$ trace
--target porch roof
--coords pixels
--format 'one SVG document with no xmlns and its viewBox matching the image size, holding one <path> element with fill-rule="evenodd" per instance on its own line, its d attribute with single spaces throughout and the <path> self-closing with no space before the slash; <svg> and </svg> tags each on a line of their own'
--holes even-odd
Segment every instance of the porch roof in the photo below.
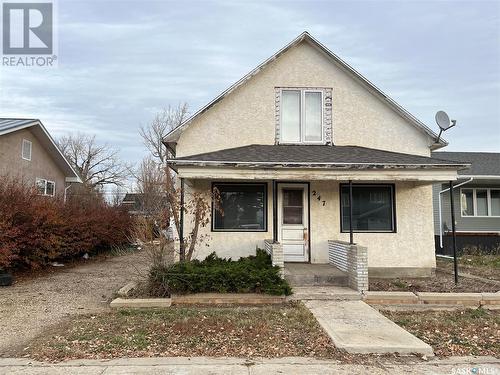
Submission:
<svg viewBox="0 0 500 375">
<path fill-rule="evenodd" d="M 170 165 L 174 167 L 181 166 L 206 167 L 224 167 L 228 166 L 246 168 L 314 168 L 337 169 L 448 169 L 457 170 L 465 168 L 471 165 L 465 162 L 451 161 L 433 157 L 428 157 L 387 151 L 356 146 L 304 145 L 254 145 L 246 146 L 177 158 L 169 160 Z"/>
</svg>

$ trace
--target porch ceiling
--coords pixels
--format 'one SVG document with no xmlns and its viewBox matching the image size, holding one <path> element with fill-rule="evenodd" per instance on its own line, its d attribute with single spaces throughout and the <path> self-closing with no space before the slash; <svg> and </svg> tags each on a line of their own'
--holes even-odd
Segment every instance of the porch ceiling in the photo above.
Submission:
<svg viewBox="0 0 500 375">
<path fill-rule="evenodd" d="M 271 168 L 267 169 L 255 168 L 215 167 L 177 167 L 178 177 L 193 179 L 209 179 L 232 180 L 268 180 L 301 181 L 328 180 L 346 181 L 350 180 L 357 181 L 399 181 L 434 182 L 456 180 L 458 175 L 456 170 L 436 169 L 438 170 L 416 170 L 402 169 L 398 170 L 390 169 L 354 170 L 355 169 L 339 170 L 304 168 Z"/>
</svg>

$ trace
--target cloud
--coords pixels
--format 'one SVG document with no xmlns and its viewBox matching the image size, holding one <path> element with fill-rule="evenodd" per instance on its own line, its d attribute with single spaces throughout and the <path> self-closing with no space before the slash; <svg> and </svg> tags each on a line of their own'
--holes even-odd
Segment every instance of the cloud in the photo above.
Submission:
<svg viewBox="0 0 500 375">
<path fill-rule="evenodd" d="M 98 134 L 100 141 L 117 144 L 126 160 L 137 161 L 143 156 L 144 149 L 138 135 L 138 127 L 148 122 L 159 109 L 185 101 L 195 111 L 306 29 L 384 91 L 432 127 L 436 109 L 445 109 L 459 120 L 459 125 L 450 135 L 451 145 L 467 150 L 500 150 L 500 80 L 499 13 L 497 4 L 484 2 L 341 2 L 273 2 L 227 1 L 191 2 L 126 1 L 122 2 L 72 1 L 59 3 L 59 66 L 55 69 L 0 68 L 0 111 L 2 116 L 38 117 L 55 136 L 76 131 Z"/>
</svg>

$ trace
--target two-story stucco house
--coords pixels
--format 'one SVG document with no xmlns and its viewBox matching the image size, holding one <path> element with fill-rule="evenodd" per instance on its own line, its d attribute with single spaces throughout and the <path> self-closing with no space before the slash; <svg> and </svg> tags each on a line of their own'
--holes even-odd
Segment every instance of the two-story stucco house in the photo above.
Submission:
<svg viewBox="0 0 500 375">
<path fill-rule="evenodd" d="M 41 195 L 50 196 L 63 196 L 69 184 L 82 182 L 68 161 L 60 151 L 54 141 L 41 122 L 35 119 L 24 119 L 0 118 L 0 175 L 16 179 L 36 188 Z"/>
<path fill-rule="evenodd" d="M 354 242 L 367 248 L 370 276 L 430 275 L 435 266 L 432 195 L 432 183 L 457 179 L 457 172 L 464 164 L 431 157 L 431 151 L 447 145 L 443 140 L 437 143 L 437 135 L 310 35 L 305 32 L 237 82 L 167 135 L 163 142 L 176 154 L 168 163 L 183 182 L 186 191 L 204 192 L 209 200 L 215 188 L 220 195 L 219 210 L 214 206 L 210 226 L 205 227 L 203 233 L 210 236 L 210 247 L 200 247 L 196 255 L 201 258 L 214 250 L 220 256 L 236 258 L 254 253 L 256 247 L 263 248 L 271 244 L 281 249 L 286 267 L 289 262 L 328 263 L 332 255 L 331 241 L 350 241 L 351 222 Z M 185 219 L 183 233 L 188 233 L 191 220 Z"/>
</svg>

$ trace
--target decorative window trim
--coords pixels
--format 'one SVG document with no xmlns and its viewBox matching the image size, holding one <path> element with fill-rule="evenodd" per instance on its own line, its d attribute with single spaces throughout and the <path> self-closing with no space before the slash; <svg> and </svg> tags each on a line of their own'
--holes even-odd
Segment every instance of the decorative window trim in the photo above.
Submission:
<svg viewBox="0 0 500 375">
<path fill-rule="evenodd" d="M 22 141 L 22 145 L 21 156 L 23 160 L 31 161 L 32 157 L 32 142 L 26 139 L 23 139 Z M 26 144 L 29 148 L 29 157 L 25 157 L 25 146 Z"/>
<path fill-rule="evenodd" d="M 51 196 L 51 197 L 55 196 L 56 189 L 56 185 L 54 181 L 49 180 L 37 177 L 35 181 L 35 186 L 38 190 L 38 184 L 39 182 L 44 184 L 44 193 L 39 192 L 39 195 L 46 196 Z M 53 190 L 52 194 L 47 194 L 47 185 L 50 183 L 52 183 L 54 187 Z"/>
<path fill-rule="evenodd" d="M 500 188 L 474 187 L 475 188 L 469 187 L 460 188 L 459 201 L 459 205 L 460 213 L 462 218 L 499 218 L 500 215 L 492 215 L 491 204 L 491 191 L 500 191 Z M 462 190 L 468 190 L 472 191 L 473 196 L 473 215 L 464 215 L 462 208 Z M 488 215 L 477 215 L 477 190 L 486 190 L 487 194 L 487 203 Z"/>
<path fill-rule="evenodd" d="M 370 184 L 362 183 L 360 184 L 353 184 L 353 188 L 358 187 L 389 187 L 391 190 L 391 200 L 392 208 L 391 206 L 392 218 L 392 230 L 353 230 L 353 233 L 397 233 L 397 227 L 396 204 L 396 191 L 395 184 Z M 348 187 L 350 184 L 340 183 L 339 186 L 340 213 L 340 229 L 341 233 L 347 233 L 351 232 L 347 229 L 343 228 L 343 213 L 342 190 L 343 187 Z"/>
<path fill-rule="evenodd" d="M 213 181 L 211 185 L 211 191 L 213 194 L 214 188 L 218 185 L 254 185 L 263 187 L 264 195 L 263 203 L 264 203 L 263 211 L 263 215 L 264 225 L 263 229 L 215 229 L 215 220 L 216 210 L 215 205 L 212 198 L 211 217 L 211 232 L 231 232 L 235 233 L 242 232 L 268 232 L 268 186 L 267 182 L 233 182 Z"/>
<path fill-rule="evenodd" d="M 281 104 L 282 90 L 316 91 L 322 92 L 322 117 L 323 122 L 322 135 L 322 141 L 314 142 L 298 142 L 295 144 L 322 144 L 333 145 L 332 115 L 332 88 L 316 87 L 275 87 L 275 144 L 292 144 L 288 142 L 281 142 Z"/>
</svg>

